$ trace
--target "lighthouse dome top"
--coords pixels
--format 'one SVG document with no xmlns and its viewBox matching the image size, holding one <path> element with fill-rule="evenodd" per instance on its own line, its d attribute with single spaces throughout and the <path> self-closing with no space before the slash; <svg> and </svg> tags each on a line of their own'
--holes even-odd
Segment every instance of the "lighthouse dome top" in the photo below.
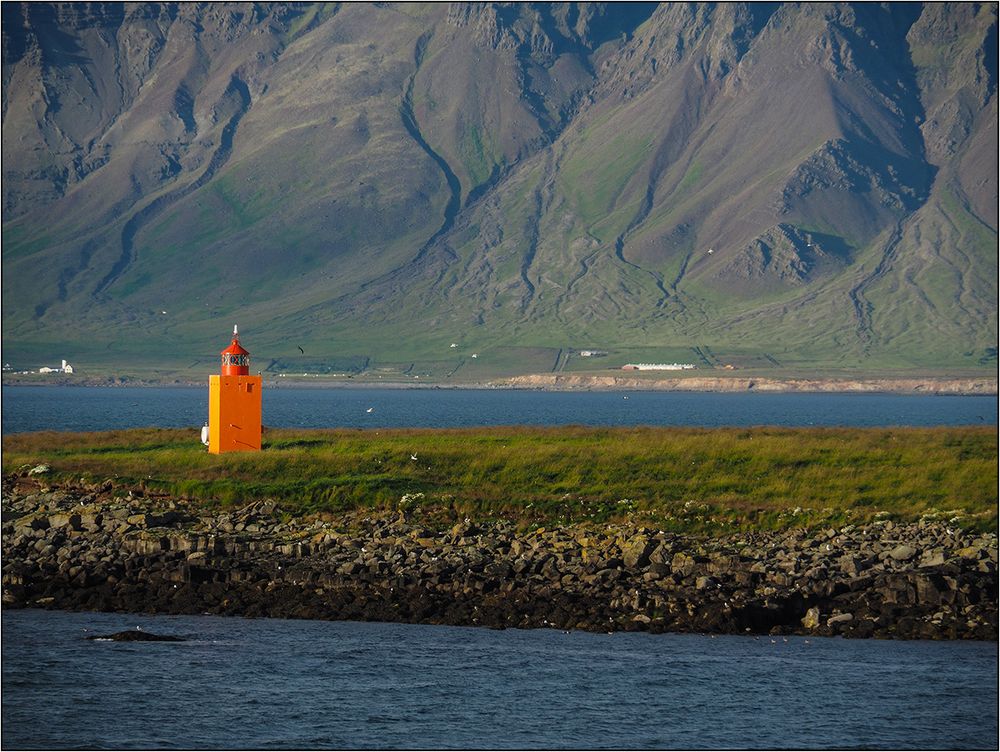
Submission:
<svg viewBox="0 0 1000 752">
<path fill-rule="evenodd" d="M 237 325 L 234 327 L 231 344 L 221 352 L 221 371 L 222 375 L 249 375 L 250 357 L 249 352 L 240 345 Z"/>
</svg>

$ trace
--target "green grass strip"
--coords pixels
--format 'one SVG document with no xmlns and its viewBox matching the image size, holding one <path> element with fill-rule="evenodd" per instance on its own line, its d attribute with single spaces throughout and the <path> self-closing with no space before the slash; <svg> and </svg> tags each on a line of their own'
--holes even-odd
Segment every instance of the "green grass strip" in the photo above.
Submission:
<svg viewBox="0 0 1000 752">
<path fill-rule="evenodd" d="M 799 527 L 824 527 L 886 519 L 901 521 L 937 519 L 971 530 L 993 530 L 997 524 L 997 437 L 995 428 L 745 428 L 509 428 L 354 430 L 267 430 L 262 452 L 209 456 L 192 430 L 146 429 L 78 434 L 50 432 L 10 435 L 3 439 L 3 473 L 42 463 L 49 464 L 56 479 L 100 481 L 106 479 L 199 501 L 210 507 L 238 506 L 264 497 L 276 500 L 292 514 L 362 510 L 412 512 L 443 523 L 457 518 L 508 519 L 531 525 L 594 524 L 628 521 L 686 533 L 714 533 Z"/>
</svg>

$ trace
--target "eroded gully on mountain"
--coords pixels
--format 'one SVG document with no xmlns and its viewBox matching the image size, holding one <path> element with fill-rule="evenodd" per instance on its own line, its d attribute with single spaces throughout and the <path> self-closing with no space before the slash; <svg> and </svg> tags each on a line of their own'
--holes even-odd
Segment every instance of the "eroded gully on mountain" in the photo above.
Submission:
<svg viewBox="0 0 1000 752">
<path fill-rule="evenodd" d="M 197 179 L 187 185 L 165 193 L 134 213 L 124 226 L 121 233 L 121 254 L 118 260 L 94 290 L 95 297 L 103 293 L 120 278 L 135 260 L 134 240 L 139 231 L 166 208 L 203 186 L 225 165 L 231 154 L 233 142 L 238 125 L 253 104 L 247 84 L 234 73 L 222 97 L 236 96 L 239 103 L 236 111 L 231 117 L 222 131 L 218 148 L 214 152 L 207 167 Z"/>
</svg>

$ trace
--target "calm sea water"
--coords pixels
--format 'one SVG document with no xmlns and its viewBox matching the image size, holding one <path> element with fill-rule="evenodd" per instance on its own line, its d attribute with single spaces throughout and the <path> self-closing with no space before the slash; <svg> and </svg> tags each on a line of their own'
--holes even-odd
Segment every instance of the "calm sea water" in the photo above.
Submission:
<svg viewBox="0 0 1000 752">
<path fill-rule="evenodd" d="M 264 392 L 264 424 L 273 427 L 325 428 L 330 427 L 451 427 L 501 425 L 665 425 L 670 426 L 781 425 L 919 426 L 997 424 L 998 415 L 997 397 L 870 394 L 813 394 L 622 392 L 557 392 L 502 390 L 416 389 L 274 389 Z M 3 434 L 39 430 L 99 430 L 135 427 L 200 427 L 207 418 L 207 388 L 3 387 L 2 424 Z"/>
<path fill-rule="evenodd" d="M 2 748 L 218 749 L 265 748 L 790 748 L 995 749 L 997 745 L 997 644 L 860 641 L 718 637 L 506 631 L 381 624 L 7 611 L 2 626 Z M 264 394 L 265 424 L 277 427 L 430 427 L 529 424 L 652 425 L 997 425 L 997 398 L 878 395 L 724 394 L 356 389 L 271 389 Z M 198 427 L 206 420 L 207 388 L 130 389 L 3 387 L 3 434 L 44 429 L 91 430 L 145 426 Z M 83 635 L 137 627 L 187 636 L 188 642 L 131 644 L 85 641 Z"/>
<path fill-rule="evenodd" d="M 940 643 L 799 638 L 704 637 L 691 635 L 593 634 L 381 624 L 21 611 L 3 613 L 2 740 L 4 749 L 122 748 L 247 749 L 272 748 L 632 748 L 777 748 L 996 749 L 997 739 L 997 643 Z M 84 635 L 137 628 L 188 637 L 184 643 L 118 643 L 85 641 Z"/>
</svg>

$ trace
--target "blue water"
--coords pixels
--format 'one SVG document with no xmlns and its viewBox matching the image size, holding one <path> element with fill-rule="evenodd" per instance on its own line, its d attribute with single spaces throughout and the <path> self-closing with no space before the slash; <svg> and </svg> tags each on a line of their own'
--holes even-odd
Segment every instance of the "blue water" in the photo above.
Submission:
<svg viewBox="0 0 1000 752">
<path fill-rule="evenodd" d="M 720 426 L 724 425 L 865 426 L 997 425 L 998 415 L 997 397 L 872 394 L 816 394 L 621 392 L 555 392 L 504 390 L 339 388 L 321 389 L 273 388 L 264 391 L 264 424 L 271 427 L 325 428 L 330 427 L 455 427 L 489 425 L 603 425 Z M 9 387 L 2 388 L 2 433 L 44 430 L 99 430 L 136 427 L 199 427 L 207 420 L 207 388 Z"/>
<path fill-rule="evenodd" d="M 803 638 L 702 637 L 697 635 L 593 634 L 361 623 L 9 611 L 2 616 L 2 748 L 314 749 L 319 748 L 627 748 L 781 748 L 996 749 L 998 738 L 997 643 L 943 643 Z M 188 637 L 185 643 L 121 643 L 85 641 L 84 635 L 136 628 Z"/>
<path fill-rule="evenodd" d="M 792 638 L 772 644 L 768 638 L 504 631 L 404 625 L 20 611 L 5 611 L 2 629 L 2 748 L 228 749 L 253 748 L 749 748 L 995 749 L 997 745 L 997 644 L 858 641 Z M 561 393 L 489 390 L 271 389 L 264 393 L 265 424 L 276 427 L 421 427 L 528 424 L 652 425 L 997 425 L 997 398 L 866 395 L 603 392 Z M 42 430 L 96 430 L 145 426 L 196 427 L 206 420 L 207 388 L 153 388 L 3 387 L 3 433 Z M 85 631 L 107 633 L 139 625 L 150 631 L 188 636 L 186 643 L 97 643 L 84 640 Z"/>
</svg>

